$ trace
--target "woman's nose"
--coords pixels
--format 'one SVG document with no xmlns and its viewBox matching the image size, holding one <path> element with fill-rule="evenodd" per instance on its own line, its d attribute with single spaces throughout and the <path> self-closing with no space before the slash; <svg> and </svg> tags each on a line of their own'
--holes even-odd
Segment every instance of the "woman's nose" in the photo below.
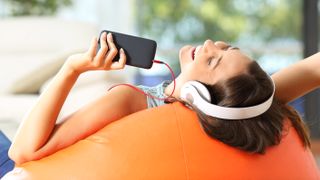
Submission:
<svg viewBox="0 0 320 180">
<path fill-rule="evenodd" d="M 224 50 L 228 48 L 229 46 L 230 48 L 230 45 L 222 41 L 216 41 L 214 44 L 219 48 Z"/>
<path fill-rule="evenodd" d="M 205 49 L 209 48 L 210 49 L 214 49 L 218 50 L 219 48 L 216 47 L 214 43 L 211 39 L 208 39 L 204 42 L 203 47 L 205 47 Z"/>
</svg>

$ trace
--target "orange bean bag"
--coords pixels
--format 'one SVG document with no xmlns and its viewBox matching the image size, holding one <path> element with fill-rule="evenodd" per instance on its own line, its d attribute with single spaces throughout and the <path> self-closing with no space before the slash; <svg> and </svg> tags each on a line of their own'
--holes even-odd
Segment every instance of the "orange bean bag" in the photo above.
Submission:
<svg viewBox="0 0 320 180">
<path fill-rule="evenodd" d="M 124 118 L 107 126 L 85 139 L 78 142 L 73 145 L 40 160 L 26 163 L 20 166 L 25 170 L 27 177 L 34 179 L 80 179 L 91 180 L 106 179 L 110 180 L 143 179 L 151 180 L 160 179 L 170 179 L 174 180 L 185 179 L 279 179 L 320 179 L 319 172 L 313 156 L 309 149 L 305 150 L 302 145 L 294 128 L 288 126 L 289 131 L 283 138 L 280 145 L 269 148 L 265 155 L 247 153 L 224 144 L 207 136 L 200 126 L 195 113 L 179 103 L 174 103 L 167 105 L 139 112 Z"/>
</svg>

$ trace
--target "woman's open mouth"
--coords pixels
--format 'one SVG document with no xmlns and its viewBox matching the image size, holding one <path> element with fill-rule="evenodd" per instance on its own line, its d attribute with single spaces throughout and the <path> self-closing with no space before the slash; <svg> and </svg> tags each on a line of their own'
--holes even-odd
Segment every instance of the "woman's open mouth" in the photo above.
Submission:
<svg viewBox="0 0 320 180">
<path fill-rule="evenodd" d="M 198 47 L 193 47 L 191 50 L 191 56 L 192 60 L 195 60 L 195 57 L 198 53 L 202 47 L 203 46 L 196 46 Z"/>
<path fill-rule="evenodd" d="M 195 57 L 195 53 L 196 49 L 194 46 L 191 50 L 191 57 L 193 61 Z"/>
</svg>

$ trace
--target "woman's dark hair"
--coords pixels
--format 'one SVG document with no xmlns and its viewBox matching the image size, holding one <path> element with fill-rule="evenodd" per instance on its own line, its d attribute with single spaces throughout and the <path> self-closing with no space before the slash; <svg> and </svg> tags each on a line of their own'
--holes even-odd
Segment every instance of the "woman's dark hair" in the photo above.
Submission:
<svg viewBox="0 0 320 180">
<path fill-rule="evenodd" d="M 295 128 L 302 142 L 305 147 L 310 147 L 309 134 L 306 127 L 296 111 L 287 105 L 278 102 L 275 97 L 270 108 L 263 114 L 253 118 L 240 120 L 225 120 L 208 116 L 203 113 L 195 107 L 193 107 L 197 113 L 200 122 L 205 132 L 210 136 L 221 141 L 226 144 L 250 152 L 263 154 L 267 147 L 279 144 L 284 132 L 284 124 L 287 118 L 291 121 L 291 125 Z M 213 85 L 206 85 L 211 95 L 212 102 L 211 103 L 226 107 L 246 107 L 259 104 L 267 100 L 271 95 L 273 90 L 272 83 L 267 75 L 254 60 L 248 67 L 247 72 L 217 83 Z"/>
</svg>

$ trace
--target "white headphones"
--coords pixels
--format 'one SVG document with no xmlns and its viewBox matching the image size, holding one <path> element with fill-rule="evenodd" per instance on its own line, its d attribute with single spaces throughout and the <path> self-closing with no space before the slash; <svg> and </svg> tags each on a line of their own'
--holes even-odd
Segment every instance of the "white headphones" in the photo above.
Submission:
<svg viewBox="0 0 320 180">
<path fill-rule="evenodd" d="M 209 103 L 211 102 L 210 93 L 204 85 L 199 82 L 195 81 L 190 81 L 186 83 L 182 86 L 180 94 L 180 98 L 185 101 L 190 103 L 195 106 L 200 110 L 207 115 L 218 118 L 229 120 L 239 120 L 246 119 L 258 116 L 262 114 L 267 111 L 270 107 L 272 103 L 275 91 L 275 86 L 273 81 L 270 77 L 273 87 L 273 91 L 271 96 L 264 102 L 260 104 L 248 107 L 224 107 Z"/>
</svg>

